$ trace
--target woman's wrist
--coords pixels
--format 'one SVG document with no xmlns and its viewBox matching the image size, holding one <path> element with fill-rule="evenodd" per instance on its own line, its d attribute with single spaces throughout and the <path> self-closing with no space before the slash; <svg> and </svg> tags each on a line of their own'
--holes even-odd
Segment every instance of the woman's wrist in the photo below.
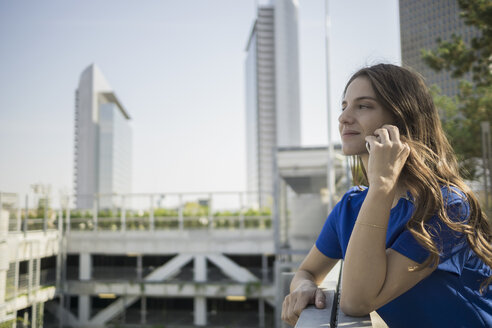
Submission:
<svg viewBox="0 0 492 328">
<path fill-rule="evenodd" d="M 367 193 L 366 199 L 371 199 L 369 200 L 374 201 L 383 202 L 383 204 L 387 202 L 391 204 L 395 195 L 395 191 L 396 189 L 394 185 L 392 186 L 388 184 L 381 183 L 377 183 L 375 184 L 371 184 L 369 185 L 368 194 Z"/>
<path fill-rule="evenodd" d="M 396 187 L 396 182 L 391 179 L 383 177 L 378 177 L 369 180 L 369 191 L 373 191 L 376 192 L 381 195 L 390 196 L 395 191 Z"/>
</svg>

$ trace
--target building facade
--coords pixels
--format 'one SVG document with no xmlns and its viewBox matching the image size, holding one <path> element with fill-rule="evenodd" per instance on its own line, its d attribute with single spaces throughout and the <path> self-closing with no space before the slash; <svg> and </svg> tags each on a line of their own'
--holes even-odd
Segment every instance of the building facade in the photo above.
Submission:
<svg viewBox="0 0 492 328">
<path fill-rule="evenodd" d="M 75 142 L 74 165 L 74 183 L 76 199 L 76 207 L 80 209 L 94 208 L 94 194 L 109 195 L 99 198 L 98 208 L 109 208 L 114 206 L 111 194 L 131 193 L 131 151 L 132 133 L 129 123 L 130 117 L 114 93 L 106 80 L 96 65 L 94 63 L 83 71 L 80 78 L 79 85 L 76 91 L 75 110 Z"/>
<path fill-rule="evenodd" d="M 246 81 L 247 187 L 252 196 L 248 200 L 250 205 L 262 207 L 270 206 L 273 187 L 273 179 L 274 155 L 277 147 L 291 147 L 300 146 L 300 112 L 298 48 L 298 5 L 296 0 L 277 0 L 272 3 L 258 6 L 256 19 L 251 30 L 246 49 L 247 54 L 245 63 Z"/>
<path fill-rule="evenodd" d="M 453 34 L 462 36 L 464 41 L 469 44 L 472 38 L 478 35 L 479 31 L 469 26 L 465 25 L 464 21 L 460 16 L 460 9 L 456 0 L 435 0 L 431 1 L 419 0 L 399 0 L 399 7 L 402 62 L 403 65 L 411 67 L 422 74 L 429 86 L 435 84 L 439 86 L 444 94 L 452 97 L 458 93 L 459 79 L 452 78 L 450 73 L 446 71 L 435 72 L 425 64 L 421 57 L 421 49 L 431 50 L 437 47 L 436 39 L 449 40 Z"/>
</svg>

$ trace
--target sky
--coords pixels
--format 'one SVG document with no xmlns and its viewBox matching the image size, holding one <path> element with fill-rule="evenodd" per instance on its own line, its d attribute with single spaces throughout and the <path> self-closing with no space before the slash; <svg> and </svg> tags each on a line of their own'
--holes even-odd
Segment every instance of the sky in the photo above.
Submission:
<svg viewBox="0 0 492 328">
<path fill-rule="evenodd" d="M 245 72 L 246 45 L 255 16 L 257 0 L 43 0 L 0 0 L 0 192 L 29 193 L 33 183 L 50 184 L 53 197 L 73 191 L 74 106 L 77 85 L 82 71 L 95 62 L 130 115 L 133 134 L 133 192 L 159 192 L 242 191 L 246 189 Z M 381 62 L 397 64 L 401 62 L 397 0 L 329 0 L 330 24 L 329 34 L 331 133 L 335 141 L 339 140 L 336 120 L 339 114 L 342 89 L 350 75 L 361 67 Z M 299 0 L 299 34 L 301 117 L 301 137 L 303 146 L 326 145 L 328 132 L 327 111 L 325 32 L 325 0 Z"/>
</svg>

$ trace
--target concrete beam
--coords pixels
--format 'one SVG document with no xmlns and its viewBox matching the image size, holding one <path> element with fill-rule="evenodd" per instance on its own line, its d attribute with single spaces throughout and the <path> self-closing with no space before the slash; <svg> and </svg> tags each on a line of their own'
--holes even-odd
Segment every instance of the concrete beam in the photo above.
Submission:
<svg viewBox="0 0 492 328">
<path fill-rule="evenodd" d="M 150 281 L 148 282 L 157 281 L 161 281 L 166 279 L 174 275 L 179 272 L 182 267 L 192 260 L 193 256 L 189 254 L 181 254 L 176 256 L 167 262 L 162 266 L 158 268 L 145 277 L 145 281 Z"/>
<path fill-rule="evenodd" d="M 64 325 L 73 326 L 78 326 L 79 322 L 75 315 L 68 310 L 58 304 L 51 302 L 49 303 L 45 303 L 45 307 L 44 308 L 51 313 L 61 320 L 64 324 Z"/>
<path fill-rule="evenodd" d="M 221 254 L 214 254 L 212 255 L 207 255 L 207 258 L 219 268 L 221 269 L 223 273 L 232 279 L 236 281 L 245 283 L 248 282 L 256 282 L 260 280 L 248 270 L 240 266 L 225 256 Z"/>
<path fill-rule="evenodd" d="M 46 232 L 39 231 L 23 233 L 24 232 L 10 232 L 7 237 L 7 241 L 9 252 L 9 262 L 11 263 L 17 261 L 25 261 L 34 258 L 42 258 L 57 255 L 59 251 L 60 235 L 58 231 L 54 230 L 50 230 Z"/>
<path fill-rule="evenodd" d="M 5 305 L 6 312 L 11 312 L 18 311 L 27 307 L 31 306 L 36 303 L 43 303 L 48 301 L 54 298 L 56 290 L 55 286 L 51 287 L 46 287 L 32 292 L 30 296 L 25 294 L 14 299 L 7 301 Z"/>
<path fill-rule="evenodd" d="M 146 231 L 128 231 L 124 232 L 114 231 L 71 231 L 70 236 L 67 241 L 67 253 L 81 253 L 85 252 L 118 255 L 124 255 L 128 253 L 133 253 L 151 255 L 194 253 L 257 254 L 274 253 L 273 230 L 248 229 L 240 230 L 216 229 L 218 230 L 167 230 L 150 232 Z"/>
<path fill-rule="evenodd" d="M 230 295 L 244 296 L 255 299 L 262 297 L 272 299 L 275 295 L 275 289 L 273 285 L 262 285 L 258 283 L 214 283 L 178 282 L 146 282 L 142 283 L 122 282 L 100 282 L 90 281 L 86 282 L 74 281 L 70 281 L 67 285 L 67 294 L 78 295 L 84 294 L 87 295 L 110 294 L 134 296 L 139 297 L 144 295 L 148 297 L 163 297 L 167 298 L 186 297 L 184 298 L 199 296 L 209 298 L 224 298 Z"/>
<path fill-rule="evenodd" d="M 130 294 L 123 290 L 119 295 L 124 295 L 104 309 L 97 313 L 91 320 L 91 324 L 104 324 L 123 311 L 127 307 L 133 304 L 142 294 L 141 292 L 133 294 L 139 296 L 125 296 Z M 145 277 L 145 281 L 153 282 L 154 281 L 161 281 L 175 274 L 194 257 L 188 254 L 181 254 L 176 256 L 165 264 L 154 271 Z M 105 293 L 104 291 L 99 291 L 94 294 Z M 75 294 L 87 294 L 78 292 Z"/>
</svg>

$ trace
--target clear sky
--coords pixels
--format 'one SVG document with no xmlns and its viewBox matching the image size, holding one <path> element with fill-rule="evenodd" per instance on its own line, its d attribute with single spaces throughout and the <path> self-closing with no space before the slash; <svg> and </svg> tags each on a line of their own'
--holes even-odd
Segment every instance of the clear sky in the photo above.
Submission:
<svg viewBox="0 0 492 328">
<path fill-rule="evenodd" d="M 132 118 L 133 142 L 133 192 L 238 191 L 246 188 L 245 145 L 245 82 L 244 65 L 246 44 L 255 15 L 256 0 L 83 0 L 0 1 L 0 191 L 26 193 L 32 183 L 52 184 L 53 196 L 58 196 L 60 190 L 72 192 L 74 129 L 74 99 L 80 73 L 93 62 L 97 64 Z M 330 0 L 329 8 L 331 19 L 330 41 L 332 113 L 335 123 L 339 112 L 342 87 L 351 74 L 362 66 L 379 62 L 400 63 L 398 0 Z M 301 124 L 303 145 L 325 145 L 327 138 L 327 124 L 324 13 L 325 0 L 299 0 L 299 25 L 301 92 Z"/>
</svg>

